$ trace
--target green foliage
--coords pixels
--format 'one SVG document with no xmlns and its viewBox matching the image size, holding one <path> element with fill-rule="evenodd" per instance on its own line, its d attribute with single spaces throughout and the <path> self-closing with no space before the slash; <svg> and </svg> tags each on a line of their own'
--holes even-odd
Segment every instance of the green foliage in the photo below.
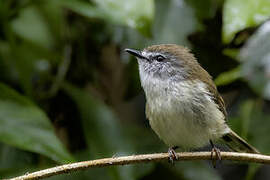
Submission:
<svg viewBox="0 0 270 180">
<path fill-rule="evenodd" d="M 226 0 L 224 5 L 223 16 L 223 41 L 227 43 L 231 41 L 236 33 L 241 30 L 245 29 L 245 28 L 259 25 L 261 23 L 266 20 L 270 17 L 270 1 L 268 0 Z"/>
<path fill-rule="evenodd" d="M 53 127 L 46 116 L 43 111 L 36 106 L 29 100 L 27 98 L 20 95 L 16 92 L 10 88 L 0 83 L 0 141 L 7 144 L 12 145 L 19 148 L 42 154 L 56 161 L 64 163 L 73 161 L 72 157 L 67 151 L 55 135 Z"/>
<path fill-rule="evenodd" d="M 103 156 L 113 156 L 116 151 L 122 154 L 127 154 L 128 152 L 132 152 L 132 144 L 123 133 L 123 128 L 118 119 L 112 111 L 104 104 L 86 92 L 70 85 L 65 83 L 64 89 L 76 103 L 77 107 L 80 112 L 82 120 L 82 125 L 84 128 L 84 132 L 87 144 L 90 151 L 90 155 L 93 159 L 100 158 Z"/>
<path fill-rule="evenodd" d="M 144 114 L 144 106 L 145 102 L 139 80 L 137 63 L 124 52 L 123 48 L 134 48 L 141 49 L 151 44 L 174 43 L 190 47 L 200 63 L 213 77 L 228 105 L 228 122 L 232 128 L 263 153 L 270 153 L 269 131 L 270 123 L 269 106 L 270 88 L 269 76 L 270 68 L 270 41 L 269 22 L 262 23 L 270 17 L 270 5 L 268 0 L 150 0 L 57 0 L 6 0 L 0 2 L 0 149 L 0 177 L 6 178 L 62 163 L 108 157 L 143 153 L 164 152 L 167 148 L 158 138 L 150 128 Z M 218 171 L 212 169 L 208 162 L 182 162 L 172 166 L 166 163 L 154 163 L 96 169 L 49 178 L 54 179 L 158 179 L 164 178 L 189 180 L 198 179 L 223 179 L 228 176 L 237 178 L 236 174 L 230 174 L 222 168 Z M 261 174 L 270 174 L 257 166 L 250 166 L 245 172 L 247 179 L 255 179 L 259 168 Z M 221 167 L 231 166 L 231 163 L 223 163 Z"/>
<path fill-rule="evenodd" d="M 139 0 L 135 1 L 131 0 L 120 0 L 116 1 L 104 0 L 95 0 L 95 5 L 83 1 L 75 0 L 62 0 L 59 2 L 66 7 L 84 16 L 91 18 L 100 18 L 105 20 L 110 23 L 121 25 L 125 25 L 129 27 L 134 28 L 141 32 L 142 34 L 150 36 L 150 26 L 153 19 L 154 11 L 154 4 L 153 0 Z"/>
<path fill-rule="evenodd" d="M 184 179 L 191 180 L 207 180 L 212 179 L 217 180 L 221 180 L 221 178 L 217 173 L 217 172 L 212 169 L 212 167 L 205 163 L 200 162 L 196 163 L 192 162 L 188 162 L 184 164 L 182 163 L 178 163 L 177 166 L 176 172 L 177 174 L 182 173 L 182 174 L 184 177 Z M 197 171 L 201 173 L 194 173 L 194 171 Z"/>
<path fill-rule="evenodd" d="M 240 50 L 239 58 L 243 63 L 241 69 L 241 73 L 242 75 L 247 81 L 254 90 L 256 92 L 261 95 L 267 99 L 270 99 L 270 81 L 269 77 L 270 73 L 270 53 L 269 55 L 270 47 L 270 23 L 268 22 L 267 22 L 261 26 L 257 31 L 248 41 L 241 51 Z"/>
<path fill-rule="evenodd" d="M 215 84 L 218 86 L 222 85 L 226 85 L 231 83 L 241 77 L 240 73 L 240 69 L 238 66 L 237 68 L 230 70 L 231 71 L 221 73 L 215 80 Z"/>
<path fill-rule="evenodd" d="M 86 92 L 73 86 L 69 84 L 65 84 L 63 87 L 64 89 L 76 103 L 81 115 L 83 128 L 89 153 L 89 158 L 94 159 L 105 157 L 117 156 L 122 155 L 127 155 L 131 153 L 134 153 L 135 145 L 128 136 L 132 135 L 125 130 L 125 126 L 120 124 L 119 120 L 109 107 L 104 104 L 97 99 Z M 142 169 L 137 166 L 119 167 L 114 168 L 114 174 L 120 179 L 135 179 L 135 177 L 141 176 L 145 174 L 150 170 L 151 166 L 145 165 Z"/>
<path fill-rule="evenodd" d="M 193 9 L 184 1 L 173 1 L 175 0 L 166 1 L 158 0 L 156 7 L 156 16 L 155 23 L 153 29 L 153 33 L 154 37 L 153 41 L 148 44 L 176 43 L 175 44 L 189 45 L 187 41 L 187 35 L 193 32 L 198 28 L 199 24 L 198 20 L 195 18 L 195 14 Z"/>
<path fill-rule="evenodd" d="M 20 12 L 17 18 L 13 21 L 11 23 L 12 30 L 19 36 L 24 39 L 43 47 L 47 48 L 51 48 L 54 44 L 54 40 L 49 28 L 46 23 L 45 19 L 39 11 L 37 7 L 33 6 L 29 6 L 21 11 Z M 32 28 L 36 28 L 33 32 Z"/>
<path fill-rule="evenodd" d="M 196 13 L 196 16 L 201 20 L 209 18 L 213 18 L 214 17 L 219 6 L 222 2 L 221 0 L 206 0 L 202 1 L 194 0 L 185 0 L 186 2 L 192 6 Z"/>
</svg>

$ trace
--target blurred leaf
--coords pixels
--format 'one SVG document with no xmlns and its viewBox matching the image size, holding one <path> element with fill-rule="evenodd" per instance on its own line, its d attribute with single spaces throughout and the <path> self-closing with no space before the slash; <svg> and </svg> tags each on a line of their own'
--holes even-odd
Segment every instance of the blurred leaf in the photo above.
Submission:
<svg viewBox="0 0 270 180">
<path fill-rule="evenodd" d="M 198 28 L 199 24 L 195 16 L 194 10 L 183 0 L 177 0 L 179 1 L 172 0 L 166 1 L 160 0 L 156 0 L 156 16 L 153 29 L 154 33 L 154 40 L 149 43 L 153 44 L 176 43 L 174 44 L 188 45 L 187 36 L 193 32 Z"/>
<path fill-rule="evenodd" d="M 215 84 L 218 86 L 222 85 L 226 85 L 231 83 L 241 77 L 240 72 L 240 68 L 238 67 L 236 68 L 235 68 L 227 72 L 224 72 L 219 75 L 215 80 Z"/>
<path fill-rule="evenodd" d="M 217 10 L 222 1 L 220 0 L 198 0 L 184 0 L 193 7 L 196 12 L 196 16 L 201 20 L 206 19 L 213 18 L 216 13 Z"/>
<path fill-rule="evenodd" d="M 32 168 L 37 161 L 36 160 L 36 155 L 30 152 L 24 151 L 14 147 L 10 146 L 9 145 L 0 143 L 0 177 L 4 179 L 13 177 L 16 175 L 20 175 L 25 173 L 26 172 L 30 172 Z M 40 170 L 37 168 L 41 168 L 36 166 L 36 170 Z"/>
<path fill-rule="evenodd" d="M 240 110 L 240 114 L 241 120 L 240 122 L 242 123 L 241 132 L 240 136 L 244 138 L 246 138 L 248 136 L 248 132 L 250 127 L 250 123 L 253 111 L 254 108 L 256 104 L 255 104 L 254 100 L 248 100 L 246 101 L 241 105 Z"/>
<path fill-rule="evenodd" d="M 14 169 L 18 169 L 28 165 L 31 165 L 31 163 L 33 160 L 34 159 L 32 154 L 28 152 L 24 151 L 18 149 L 5 144 L 0 143 L 0 175 L 2 178 L 2 174 L 7 172 L 11 171 L 11 168 L 13 171 L 17 171 Z"/>
<path fill-rule="evenodd" d="M 78 0 L 62 0 L 58 2 L 63 6 L 79 14 L 89 18 L 102 18 L 104 19 L 106 17 L 104 13 L 98 8 L 94 6 L 89 2 L 82 1 Z"/>
<path fill-rule="evenodd" d="M 211 179 L 216 180 L 221 180 L 221 178 L 217 172 L 212 168 L 210 164 L 209 165 L 203 162 L 187 162 L 187 161 L 183 163 L 176 163 L 176 168 L 174 172 L 175 172 L 178 174 L 182 174 L 186 180 L 207 180 Z"/>
<path fill-rule="evenodd" d="M 224 5 L 223 14 L 223 41 L 226 43 L 230 42 L 238 31 L 245 29 L 245 28 L 258 25 L 270 17 L 270 1 L 268 0 L 226 0 Z"/>
<path fill-rule="evenodd" d="M 66 92 L 70 95 L 77 105 L 81 115 L 82 121 L 82 125 L 84 129 L 85 138 L 90 152 L 89 157 L 92 159 L 109 157 L 114 156 L 118 156 L 130 154 L 133 154 L 135 149 L 134 144 L 129 138 L 130 134 L 123 128 L 125 128 L 119 121 L 111 109 L 95 97 L 92 96 L 88 93 L 71 85 L 66 83 L 63 87 Z M 146 173 L 151 170 L 151 165 L 148 165 L 143 168 L 137 168 L 136 166 L 120 167 L 115 167 L 110 169 L 113 173 L 116 176 L 120 179 L 135 179 L 135 177 Z"/>
<path fill-rule="evenodd" d="M 249 126 L 249 135 L 250 143 L 255 147 L 262 153 L 270 154 L 270 139 L 265 137 L 268 137 L 269 135 L 270 119 L 270 115 L 265 113 L 263 113 L 262 109 L 263 101 L 259 99 L 256 102 L 256 103 L 253 108 L 253 110 L 251 114 Z"/>
<path fill-rule="evenodd" d="M 150 172 L 154 169 L 154 164 L 152 163 L 148 163 L 146 164 L 142 164 L 134 165 L 136 164 L 125 166 L 121 166 L 117 167 L 118 173 L 120 174 L 119 179 L 124 179 L 122 180 L 131 179 L 136 180 L 141 178 Z"/>
<path fill-rule="evenodd" d="M 94 0 L 99 8 L 104 12 L 105 12 L 108 19 L 110 18 L 110 21 L 114 22 L 114 23 L 127 25 L 130 27 L 137 29 L 145 35 L 149 35 L 150 31 L 150 26 L 152 21 L 154 17 L 154 1 L 152 0 L 117 0 L 113 1 L 109 0 Z"/>
<path fill-rule="evenodd" d="M 17 18 L 11 22 L 12 28 L 14 32 L 24 39 L 25 39 L 42 47 L 49 48 L 53 47 L 54 41 L 54 40 L 47 23 L 43 17 L 40 11 L 34 6 L 28 6 L 28 7 L 22 10 Z"/>
<path fill-rule="evenodd" d="M 0 80 L 9 80 L 11 82 L 16 78 L 15 67 L 12 59 L 12 55 L 10 45 L 8 42 L 4 41 L 0 41 L 0 69 L 1 75 Z"/>
<path fill-rule="evenodd" d="M 222 53 L 227 56 L 228 56 L 235 60 L 238 60 L 237 57 L 239 53 L 239 49 L 231 49 L 227 48 L 225 49 L 224 49 Z"/>
<path fill-rule="evenodd" d="M 122 134 L 121 126 L 118 120 L 113 112 L 107 106 L 97 99 L 88 93 L 69 84 L 65 84 L 64 89 L 71 97 L 77 105 L 81 115 L 85 135 L 87 143 L 91 152 L 90 156 L 93 158 L 97 158 L 116 155 L 115 153 L 127 153 L 127 151 L 132 149 L 131 143 L 127 141 L 126 136 Z"/>
<path fill-rule="evenodd" d="M 262 138 L 268 134 L 269 133 L 264 130 L 266 129 L 261 127 L 266 126 L 267 126 L 266 122 L 261 122 L 266 119 L 262 116 L 260 116 L 264 114 L 262 114 L 260 104 L 258 107 L 258 101 L 257 101 L 253 99 L 248 99 L 241 103 L 239 107 L 240 109 L 238 114 L 237 117 L 232 118 L 228 121 L 233 130 L 237 132 L 241 137 L 247 140 L 247 142 L 253 146 L 261 152 L 270 152 L 268 148 L 270 147 L 268 145 L 263 143 L 261 145 Z M 261 165 L 255 164 L 249 164 L 248 173 L 247 171 L 246 178 L 248 180 L 250 180 L 254 178 L 254 176 Z M 261 131 L 264 133 L 257 133 L 257 131 Z M 269 142 L 266 143 L 270 143 L 270 140 Z M 262 136 L 259 135 L 261 134 Z"/>
<path fill-rule="evenodd" d="M 62 0 L 61 3 L 66 7 L 84 16 L 91 18 L 100 18 L 112 23 L 120 25 L 125 25 L 138 30 L 143 34 L 149 36 L 151 23 L 153 19 L 154 13 L 154 0 L 139 0 L 135 1 L 131 0 L 117 0 L 113 1 L 109 0 L 95 0 L 95 6 L 89 3 L 77 0 Z"/>
<path fill-rule="evenodd" d="M 242 62 L 241 70 L 241 74 L 247 81 L 253 90 L 264 97 L 270 100 L 270 43 L 270 21 L 268 21 L 259 28 L 254 35 L 250 38 L 245 46 L 240 50 L 239 58 Z"/>
<path fill-rule="evenodd" d="M 190 45 L 188 39 L 187 41 L 187 36 L 196 31 L 201 25 L 196 18 L 194 10 L 183 0 L 166 0 L 168 1 L 160 0 L 155 0 L 155 16 L 152 28 L 153 34 L 153 38 L 147 38 L 137 33 L 132 29 L 124 29 L 116 28 L 115 31 L 114 40 L 119 43 L 124 47 L 140 48 L 141 49 L 147 46 L 155 44 L 173 43 L 188 46 Z M 130 56 L 123 52 L 123 55 L 127 60 Z"/>
<path fill-rule="evenodd" d="M 48 51 L 43 51 L 44 49 L 33 45 L 29 43 L 25 43 L 13 44 L 3 41 L 2 43 L 0 40 L 0 56 L 3 60 L 4 67 L 1 67 L 6 69 L 7 76 L 10 80 L 15 82 L 21 85 L 21 87 L 26 95 L 30 97 L 33 96 L 33 85 L 44 76 L 49 72 L 50 64 L 49 60 L 52 55 L 56 56 L 56 54 L 51 53 Z"/>
<path fill-rule="evenodd" d="M 270 139 L 264 137 L 267 137 L 269 133 L 270 121 L 270 115 L 262 112 L 262 102 L 260 99 L 256 100 L 249 99 L 240 104 L 239 108 L 241 109 L 237 112 L 240 112 L 236 116 L 229 119 L 229 121 L 228 121 L 232 128 L 234 130 L 249 143 L 259 150 L 262 153 L 270 153 Z"/>
<path fill-rule="evenodd" d="M 54 134 L 54 130 L 49 120 L 44 112 L 36 106 L 29 100 L 16 92 L 10 88 L 3 84 L 0 84 L 0 141 L 7 144 L 26 150 L 42 154 L 56 161 L 63 163 L 72 161 L 74 160 Z"/>
<path fill-rule="evenodd" d="M 255 101 L 250 99 L 250 100 L 243 101 L 239 107 L 238 113 L 237 117 L 230 118 L 230 120 L 228 121 L 234 131 L 236 131 L 242 138 L 247 139 L 250 128 L 250 124 L 252 120 L 252 113 L 254 113 L 254 108 L 256 104 Z"/>
<path fill-rule="evenodd" d="M 38 6 L 44 18 L 45 21 L 46 19 L 46 24 L 49 25 L 50 29 L 52 35 L 53 34 L 55 42 L 56 45 L 60 44 L 64 39 L 66 43 L 69 39 L 70 28 L 67 24 L 65 17 L 65 12 L 62 7 L 63 6 L 59 5 L 58 1 L 52 0 L 43 0 L 42 2 L 42 6 Z"/>
<path fill-rule="evenodd" d="M 263 164 L 258 164 L 252 163 L 254 164 L 249 164 L 248 171 L 246 175 L 246 176 L 245 180 L 252 180 L 256 178 L 254 177 L 256 174 L 258 170 L 262 165 L 263 167 Z"/>
</svg>

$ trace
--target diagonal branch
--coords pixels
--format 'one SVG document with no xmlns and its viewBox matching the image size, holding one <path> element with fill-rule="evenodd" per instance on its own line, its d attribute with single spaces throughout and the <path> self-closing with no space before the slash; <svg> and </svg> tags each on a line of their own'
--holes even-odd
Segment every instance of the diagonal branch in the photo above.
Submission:
<svg viewBox="0 0 270 180">
<path fill-rule="evenodd" d="M 119 157 L 115 157 L 95 160 L 79 162 L 75 163 L 62 165 L 47 169 L 27 174 L 17 177 L 10 179 L 13 180 L 26 180 L 39 179 L 53 176 L 57 175 L 71 172 L 84 169 L 92 168 L 109 166 L 124 165 L 139 163 L 155 162 L 160 161 L 168 160 L 168 153 L 159 153 L 155 154 L 150 154 L 136 155 Z M 239 153 L 233 152 L 221 152 L 221 156 L 223 160 L 227 160 L 245 162 L 261 163 L 266 164 L 270 164 L 270 156 L 258 154 Z M 182 153 L 177 153 L 178 161 L 202 160 L 211 160 L 211 152 L 184 152 Z"/>
</svg>

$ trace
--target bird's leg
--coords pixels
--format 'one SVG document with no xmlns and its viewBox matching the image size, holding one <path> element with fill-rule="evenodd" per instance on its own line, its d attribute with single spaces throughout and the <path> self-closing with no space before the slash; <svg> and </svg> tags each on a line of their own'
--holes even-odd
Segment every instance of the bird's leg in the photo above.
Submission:
<svg viewBox="0 0 270 180">
<path fill-rule="evenodd" d="M 213 140 L 210 140 L 211 148 L 212 146 L 211 155 L 212 163 L 214 168 L 216 168 L 216 162 L 217 160 L 221 161 L 221 154 L 220 150 L 216 147 L 215 146 L 212 141 Z M 215 153 L 215 158 L 213 158 L 213 154 Z"/>
<path fill-rule="evenodd" d="M 175 159 L 176 161 L 178 158 L 175 151 L 178 147 L 179 146 L 173 146 L 175 147 L 170 147 L 168 150 L 169 158 L 169 162 L 173 164 Z"/>
</svg>

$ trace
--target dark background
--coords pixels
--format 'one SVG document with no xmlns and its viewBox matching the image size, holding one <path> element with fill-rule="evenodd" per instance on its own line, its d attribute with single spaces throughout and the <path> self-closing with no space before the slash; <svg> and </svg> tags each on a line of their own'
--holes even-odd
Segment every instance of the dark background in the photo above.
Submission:
<svg viewBox="0 0 270 180">
<path fill-rule="evenodd" d="M 270 86 L 270 22 L 266 22 L 270 15 L 270 0 L 123 0 L 0 0 L 0 178 L 6 178 L 70 162 L 117 156 L 145 153 L 166 152 L 167 148 L 152 131 L 144 114 L 145 98 L 140 84 L 136 60 L 122 50 L 126 48 L 141 49 L 151 44 L 174 43 L 189 47 L 196 56 L 201 65 L 212 75 L 226 103 L 229 116 L 228 121 L 232 129 L 263 153 L 270 154 L 270 116 L 269 112 Z M 181 180 L 236 179 L 270 179 L 269 165 L 243 164 L 224 161 L 214 170 L 209 161 L 197 161 L 195 162 L 178 162 L 173 166 L 166 162 L 93 169 L 53 177 L 48 179 L 177 179 Z"/>
</svg>

